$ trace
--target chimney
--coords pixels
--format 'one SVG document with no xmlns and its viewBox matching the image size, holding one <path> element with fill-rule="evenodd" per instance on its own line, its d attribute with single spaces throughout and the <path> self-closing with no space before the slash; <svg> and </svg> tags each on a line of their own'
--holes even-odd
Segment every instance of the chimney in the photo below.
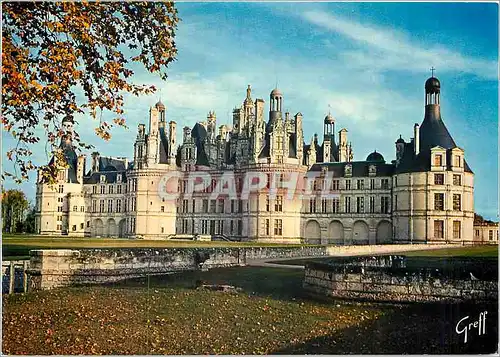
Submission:
<svg viewBox="0 0 500 357">
<path fill-rule="evenodd" d="M 419 153 L 420 147 L 419 149 L 420 144 L 419 139 L 419 124 L 417 123 L 415 123 L 414 128 L 414 149 L 415 155 L 418 155 Z"/>
<path fill-rule="evenodd" d="M 99 152 L 93 152 L 92 155 L 92 170 L 91 168 L 92 173 L 100 171 L 99 170 L 99 160 L 100 156 Z"/>
<path fill-rule="evenodd" d="M 83 179 L 85 168 L 85 163 L 86 159 L 85 155 L 80 155 L 79 157 L 78 155 L 77 168 L 77 181 L 81 184 L 83 183 Z"/>
</svg>

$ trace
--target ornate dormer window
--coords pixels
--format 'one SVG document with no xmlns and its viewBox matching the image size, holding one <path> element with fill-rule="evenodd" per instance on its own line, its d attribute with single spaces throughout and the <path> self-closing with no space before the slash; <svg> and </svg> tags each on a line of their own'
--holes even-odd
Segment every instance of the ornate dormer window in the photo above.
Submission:
<svg viewBox="0 0 500 357">
<path fill-rule="evenodd" d="M 120 183 L 122 182 L 122 174 L 117 174 L 117 182 Z"/>
<path fill-rule="evenodd" d="M 374 165 L 369 165 L 368 172 L 369 172 L 369 176 L 376 176 L 376 166 Z"/>
<path fill-rule="evenodd" d="M 446 170 L 447 164 L 446 159 L 447 161 L 446 149 L 443 148 L 439 146 L 438 146 L 431 148 L 431 171 L 439 171 Z"/>
<path fill-rule="evenodd" d="M 106 181 L 105 175 L 100 175 L 100 183 L 105 183 Z"/>
<path fill-rule="evenodd" d="M 346 164 L 344 170 L 344 176 L 347 177 L 352 177 L 352 164 Z"/>
</svg>

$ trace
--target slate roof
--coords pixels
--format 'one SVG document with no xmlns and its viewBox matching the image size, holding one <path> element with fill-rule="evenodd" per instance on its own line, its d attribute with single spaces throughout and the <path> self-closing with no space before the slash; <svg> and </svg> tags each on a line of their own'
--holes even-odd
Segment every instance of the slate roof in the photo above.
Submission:
<svg viewBox="0 0 500 357">
<path fill-rule="evenodd" d="M 165 128 L 160 126 L 159 131 L 160 140 L 159 157 L 159 163 L 164 164 L 168 163 L 168 141 Z"/>
<path fill-rule="evenodd" d="M 347 164 L 352 164 L 352 177 L 369 177 L 369 166 L 374 165 L 376 168 L 376 177 L 385 176 L 391 176 L 394 172 L 394 165 L 383 162 L 352 161 L 354 162 L 341 162 L 317 163 L 311 166 L 310 171 L 321 171 L 323 167 L 327 167 L 328 171 L 333 173 L 333 177 L 344 177 L 344 169 Z"/>
<path fill-rule="evenodd" d="M 430 153 L 431 148 L 438 146 L 442 147 L 447 150 L 447 158 L 448 170 L 451 170 L 450 150 L 457 147 L 454 141 L 441 118 L 439 107 L 438 105 L 427 105 L 425 109 L 425 116 L 419 131 L 419 144 L 420 148 L 418 156 L 414 154 L 413 143 L 405 143 L 404 152 L 399 164 L 396 169 L 396 173 L 413 172 L 420 172 L 429 171 L 431 167 L 431 157 Z M 464 161 L 464 172 L 473 172 L 465 160 Z"/>
<path fill-rule="evenodd" d="M 66 142 L 62 139 L 60 147 L 63 151 L 64 156 L 68 165 L 68 176 L 67 183 L 78 183 L 77 176 L 76 171 L 77 173 L 77 166 L 78 158 L 73 146 L 70 142 Z M 49 162 L 49 166 L 53 164 L 55 159 L 53 156 Z"/>
<path fill-rule="evenodd" d="M 208 158 L 206 153 L 204 147 L 203 143 L 207 136 L 207 132 L 204 126 L 199 123 L 196 123 L 193 128 L 191 132 L 191 136 L 192 136 L 195 142 L 197 152 L 196 159 L 196 165 L 205 166 L 210 166 Z"/>
<path fill-rule="evenodd" d="M 120 172 L 122 175 L 122 183 L 126 183 L 127 181 L 126 171 L 105 171 L 103 172 L 95 172 L 91 174 L 88 176 L 84 177 L 83 182 L 85 184 L 95 184 L 100 182 L 100 179 L 101 175 L 105 175 L 106 179 L 105 178 L 105 183 L 116 183 L 117 181 L 117 176 Z"/>
</svg>

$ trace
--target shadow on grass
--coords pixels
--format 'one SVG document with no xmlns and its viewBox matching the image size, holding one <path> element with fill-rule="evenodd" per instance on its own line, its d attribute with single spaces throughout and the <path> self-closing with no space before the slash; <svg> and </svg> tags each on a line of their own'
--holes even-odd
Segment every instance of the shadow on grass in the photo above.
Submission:
<svg viewBox="0 0 500 357">
<path fill-rule="evenodd" d="M 250 295 L 267 296 L 277 299 L 284 300 L 300 299 L 305 297 L 302 288 L 303 270 L 270 268 L 264 267 L 234 267 L 230 268 L 221 268 L 213 269 L 204 272 L 200 271 L 185 271 L 168 275 L 154 276 L 149 276 L 149 288 L 183 288 L 188 289 L 195 288 L 197 281 L 202 281 L 207 284 L 227 284 L 242 288 L 245 293 Z M 116 287 L 132 288 L 137 287 L 143 288 L 148 286 L 148 277 L 132 279 L 112 284 Z"/>
<path fill-rule="evenodd" d="M 334 334 L 315 338 L 299 344 L 293 345 L 271 352 L 271 354 L 405 354 L 484 354 L 496 353 L 498 348 L 498 302 L 483 304 L 466 303 L 452 304 L 418 304 L 404 305 L 399 308 L 387 309 L 385 314 L 374 321 L 362 322 L 358 325 L 341 330 Z M 455 330 L 458 322 L 464 317 L 469 316 L 468 322 L 477 321 L 480 313 L 487 311 L 485 334 L 478 336 L 478 330 L 473 328 L 468 333 L 468 341 L 464 344 L 464 334 L 458 335 Z"/>
</svg>

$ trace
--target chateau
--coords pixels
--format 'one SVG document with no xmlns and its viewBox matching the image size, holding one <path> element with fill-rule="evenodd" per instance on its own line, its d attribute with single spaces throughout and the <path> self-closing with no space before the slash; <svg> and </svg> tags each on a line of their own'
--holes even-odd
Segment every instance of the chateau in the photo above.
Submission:
<svg viewBox="0 0 500 357">
<path fill-rule="evenodd" d="M 248 241 L 330 244 L 372 244 L 396 242 L 420 243 L 473 241 L 477 236 L 473 234 L 473 173 L 464 158 L 464 150 L 458 147 L 446 128 L 440 113 L 440 81 L 433 76 L 425 82 L 425 111 L 423 123 L 414 125 L 411 138 L 406 141 L 401 137 L 395 141 L 395 160 L 387 162 L 379 152 L 370 153 L 364 161 L 353 161 L 353 149 L 345 128 L 336 131 L 336 119 L 329 113 L 324 119 L 323 137 L 314 136 L 306 143 L 303 132 L 303 115 L 299 112 L 294 115 L 283 111 L 284 96 L 278 88 L 271 91 L 268 104 L 262 99 L 253 99 L 249 85 L 241 107 L 233 109 L 233 125 L 217 125 L 215 112 L 209 112 L 206 120 L 182 129 L 182 143 L 176 144 L 176 122 L 167 120 L 167 110 L 161 102 L 150 108 L 148 126 L 140 123 L 135 141 L 133 159 L 104 157 L 94 151 L 90 159 L 90 169 L 86 169 L 86 156 L 76 154 L 69 134 L 60 143 L 68 165 L 60 169 L 57 184 L 49 185 L 38 178 L 36 230 L 41 234 L 83 237 L 123 237 L 153 239 L 188 238 L 224 239 Z M 174 200 L 163 194 L 167 186 L 178 195 Z M 72 133 L 73 121 L 67 118 L 63 123 L 68 133 Z M 291 198 L 286 195 L 292 181 L 297 195 Z M 193 190 L 194 185 L 208 178 L 208 182 L 199 190 Z M 245 185 L 256 187 L 244 196 Z M 235 188 L 236 196 L 226 192 L 230 186 Z M 53 157 L 51 164 L 59 165 Z"/>
</svg>

